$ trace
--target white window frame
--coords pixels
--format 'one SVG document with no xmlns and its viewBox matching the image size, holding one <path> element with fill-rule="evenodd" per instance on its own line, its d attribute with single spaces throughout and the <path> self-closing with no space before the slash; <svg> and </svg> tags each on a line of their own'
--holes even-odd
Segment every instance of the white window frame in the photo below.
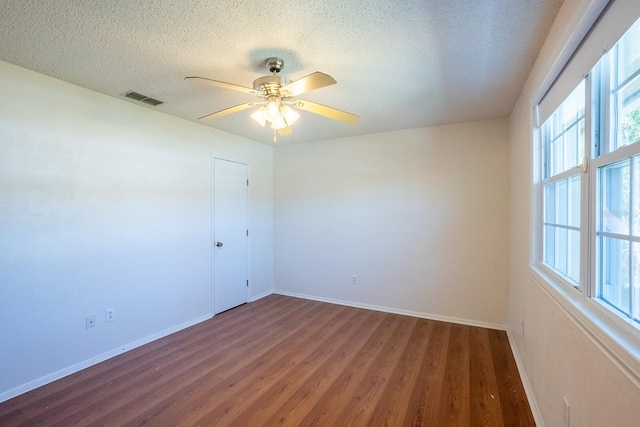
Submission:
<svg viewBox="0 0 640 427">
<path fill-rule="evenodd" d="M 543 169 L 546 155 L 545 140 L 541 124 L 534 124 L 533 136 L 539 154 L 534 156 L 534 167 L 539 178 L 533 188 L 537 217 L 534 222 L 535 258 L 532 265 L 532 278 L 537 282 L 603 352 L 616 365 L 640 388 L 640 323 L 620 313 L 613 307 L 597 297 L 597 249 L 598 211 L 600 198 L 598 181 L 600 168 L 640 154 L 640 141 L 607 152 L 614 131 L 610 117 L 611 107 L 611 98 L 608 93 L 610 82 L 608 66 L 597 66 L 585 77 L 585 157 L 581 168 L 580 269 L 580 282 L 578 287 L 544 263 L 544 234 L 545 230 L 544 185 L 549 182 Z M 576 174 L 574 168 L 555 175 L 554 180 L 559 180 Z M 640 242 L 640 238 L 631 237 L 629 241 Z"/>
</svg>

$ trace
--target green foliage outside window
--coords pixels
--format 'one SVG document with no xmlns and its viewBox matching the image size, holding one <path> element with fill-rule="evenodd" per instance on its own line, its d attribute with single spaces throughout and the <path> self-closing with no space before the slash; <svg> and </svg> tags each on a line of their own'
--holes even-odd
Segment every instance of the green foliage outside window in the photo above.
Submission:
<svg viewBox="0 0 640 427">
<path fill-rule="evenodd" d="M 640 107 L 629 114 L 625 116 L 622 122 L 622 135 L 623 141 L 630 143 L 636 142 L 640 141 Z"/>
</svg>

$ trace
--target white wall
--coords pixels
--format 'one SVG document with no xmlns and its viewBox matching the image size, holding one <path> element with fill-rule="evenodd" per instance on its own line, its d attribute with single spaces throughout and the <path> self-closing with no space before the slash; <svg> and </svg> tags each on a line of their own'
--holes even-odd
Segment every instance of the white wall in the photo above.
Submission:
<svg viewBox="0 0 640 427">
<path fill-rule="evenodd" d="M 271 292 L 273 285 L 273 148 L 74 86 L 0 61 L 0 285 L 0 401 L 122 349 L 211 316 L 212 282 L 211 236 L 212 156 L 247 163 L 252 184 L 249 189 L 250 263 L 251 297 Z M 85 314 L 96 313 L 97 327 L 85 329 Z M 116 322 L 105 323 L 105 308 L 116 309 Z"/>
<path fill-rule="evenodd" d="M 536 63 L 510 120 L 510 195 L 509 334 L 534 395 L 544 426 L 564 426 L 563 413 L 563 396 L 567 398 L 571 408 L 571 426 L 638 426 L 640 421 L 640 390 L 604 354 L 531 275 L 529 266 L 532 252 L 531 225 L 534 208 L 532 188 L 533 176 L 532 164 L 533 146 L 532 132 L 534 103 L 549 72 L 553 68 L 565 45 L 570 45 L 589 2 L 577 0 L 566 0 Z M 523 334 L 522 321 L 526 323 Z"/>
<path fill-rule="evenodd" d="M 274 153 L 274 239 L 275 249 L 274 286 L 277 291 L 367 306 L 377 306 L 400 311 L 498 327 L 506 324 L 508 217 L 508 124 L 506 120 L 494 120 L 376 134 L 314 143 L 278 146 Z M 358 285 L 351 285 L 351 274 L 358 274 Z"/>
</svg>

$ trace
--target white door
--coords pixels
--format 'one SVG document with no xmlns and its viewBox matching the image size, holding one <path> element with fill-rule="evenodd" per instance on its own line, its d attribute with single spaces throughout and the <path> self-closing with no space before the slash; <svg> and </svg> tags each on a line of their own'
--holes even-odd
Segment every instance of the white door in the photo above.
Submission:
<svg viewBox="0 0 640 427">
<path fill-rule="evenodd" d="M 214 262 L 214 315 L 247 302 L 248 298 L 247 261 L 247 165 L 230 161 L 214 159 L 214 233 L 213 246 Z"/>
</svg>

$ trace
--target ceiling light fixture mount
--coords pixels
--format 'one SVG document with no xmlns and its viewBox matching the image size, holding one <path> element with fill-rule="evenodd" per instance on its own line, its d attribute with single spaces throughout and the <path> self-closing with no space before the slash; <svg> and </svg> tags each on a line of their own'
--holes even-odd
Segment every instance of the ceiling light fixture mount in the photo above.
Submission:
<svg viewBox="0 0 640 427">
<path fill-rule="evenodd" d="M 267 69 L 273 74 L 255 79 L 251 88 L 201 77 L 186 77 L 185 80 L 192 80 L 211 85 L 228 89 L 245 92 L 262 98 L 262 102 L 250 102 L 232 107 L 200 117 L 199 120 L 204 120 L 220 117 L 256 106 L 261 105 L 259 109 L 250 116 L 263 127 L 268 121 L 274 132 L 273 143 L 277 142 L 276 134 L 283 136 L 292 134 L 292 126 L 300 116 L 291 106 L 333 119 L 349 123 L 358 122 L 359 116 L 341 110 L 308 101 L 294 100 L 295 96 L 336 83 L 335 78 L 320 72 L 315 72 L 298 80 L 287 83 L 277 74 L 284 68 L 284 60 L 276 57 L 270 57 L 265 62 Z"/>
<path fill-rule="evenodd" d="M 279 73 L 282 69 L 284 66 L 284 62 L 285 61 L 280 58 L 275 57 L 271 57 L 266 60 L 266 65 L 270 72 L 275 73 Z"/>
</svg>

